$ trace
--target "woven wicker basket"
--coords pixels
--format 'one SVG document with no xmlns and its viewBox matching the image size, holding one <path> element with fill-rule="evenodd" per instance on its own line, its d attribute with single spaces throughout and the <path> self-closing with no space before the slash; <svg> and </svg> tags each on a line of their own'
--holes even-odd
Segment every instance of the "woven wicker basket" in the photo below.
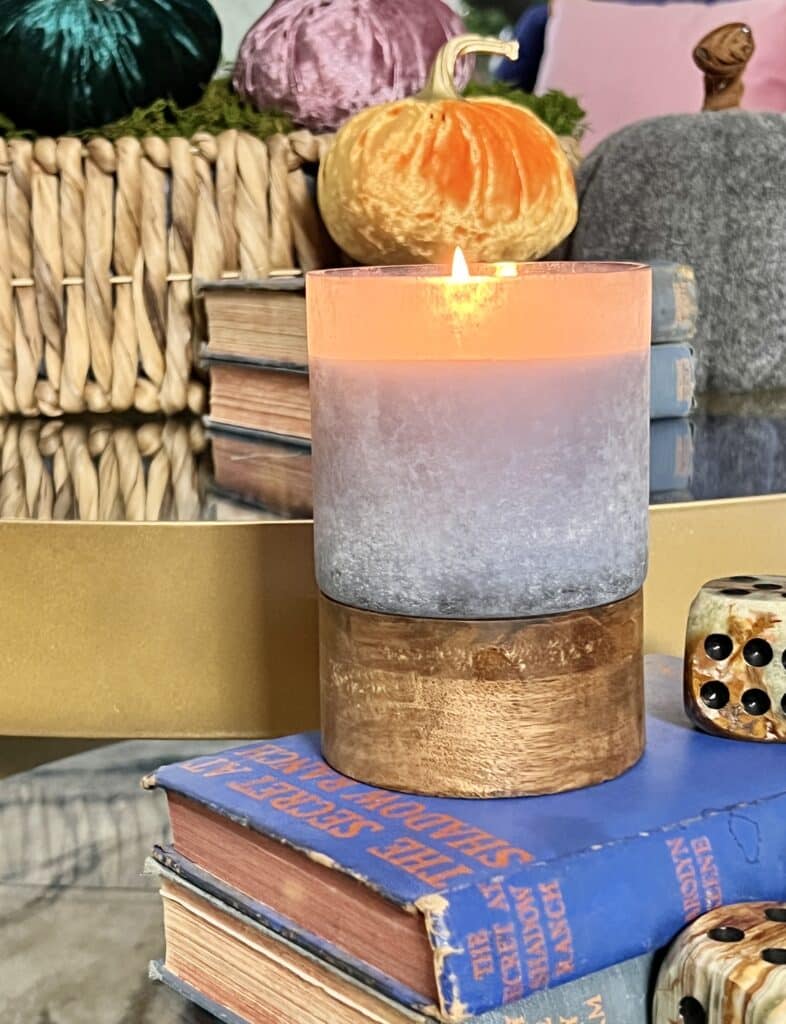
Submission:
<svg viewBox="0 0 786 1024">
<path fill-rule="evenodd" d="M 201 455 L 207 448 L 206 431 L 200 420 L 183 418 L 129 422 L 127 418 L 102 415 L 75 420 L 11 419 L 0 421 L 0 518 L 51 520 L 192 521 L 201 517 L 205 483 Z"/>
<path fill-rule="evenodd" d="M 229 130 L 218 136 L 200 134 L 191 139 L 94 139 L 85 145 L 74 138 L 0 141 L 0 414 L 57 416 L 64 413 L 136 410 L 147 413 L 202 412 L 206 390 L 194 367 L 201 330 L 194 298 L 195 281 L 265 277 L 275 272 L 329 265 L 337 256 L 319 218 L 302 166 L 319 160 L 331 138 L 300 131 L 263 140 Z"/>
</svg>

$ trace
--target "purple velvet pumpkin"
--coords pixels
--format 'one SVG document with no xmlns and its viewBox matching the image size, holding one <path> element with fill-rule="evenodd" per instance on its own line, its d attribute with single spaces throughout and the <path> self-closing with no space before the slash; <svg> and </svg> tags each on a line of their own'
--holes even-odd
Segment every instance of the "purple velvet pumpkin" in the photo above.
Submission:
<svg viewBox="0 0 786 1024">
<path fill-rule="evenodd" d="M 295 123 L 316 131 L 334 130 L 355 113 L 369 106 L 409 96 L 424 86 L 434 56 L 447 39 L 465 32 L 461 19 L 441 0 L 277 0 L 251 28 L 240 46 L 234 78 L 235 90 L 260 107 L 274 107 L 291 115 Z M 471 73 L 471 63 L 460 65 L 456 83 L 463 88 Z"/>
</svg>

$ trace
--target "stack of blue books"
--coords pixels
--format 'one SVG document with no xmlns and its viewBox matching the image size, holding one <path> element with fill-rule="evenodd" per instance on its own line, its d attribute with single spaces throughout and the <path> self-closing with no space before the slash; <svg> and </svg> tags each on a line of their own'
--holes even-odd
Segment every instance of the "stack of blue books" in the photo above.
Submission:
<svg viewBox="0 0 786 1024">
<path fill-rule="evenodd" d="M 695 276 L 691 266 L 672 262 L 654 260 L 648 262 L 652 269 L 651 393 L 650 418 L 654 420 L 687 416 L 694 407 L 696 379 L 694 350 L 690 344 L 696 333 L 698 317 L 698 298 Z"/>
<path fill-rule="evenodd" d="M 227 1023 L 350 1024 L 471 1020 L 485 1024 L 525 1024 L 602 1021 L 612 1024 L 645 1024 L 654 956 L 690 921 L 719 904 L 786 896 L 786 779 L 783 748 L 714 738 L 692 730 L 682 710 L 679 664 L 673 659 L 647 659 L 648 747 L 642 760 L 622 777 L 589 789 L 550 796 L 482 801 L 433 798 L 385 791 L 343 777 L 324 762 L 315 733 L 259 742 L 162 768 L 145 783 L 166 790 L 172 827 L 173 845 L 155 849 L 148 865 L 160 878 L 167 946 L 165 961 L 152 964 L 151 973 Z"/>
<path fill-rule="evenodd" d="M 691 342 L 696 333 L 698 316 L 698 298 L 694 271 L 686 265 L 664 261 L 650 261 L 653 274 L 653 293 L 650 418 L 650 491 L 662 500 L 678 500 L 689 492 L 693 476 L 694 454 L 694 427 L 688 418 L 695 405 L 696 377 L 695 355 Z"/>
</svg>

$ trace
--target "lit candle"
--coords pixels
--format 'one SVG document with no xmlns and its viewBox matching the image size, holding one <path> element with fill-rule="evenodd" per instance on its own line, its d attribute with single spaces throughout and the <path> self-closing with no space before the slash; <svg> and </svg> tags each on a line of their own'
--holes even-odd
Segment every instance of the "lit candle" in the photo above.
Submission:
<svg viewBox="0 0 786 1024">
<path fill-rule="evenodd" d="M 646 569 L 648 482 L 648 369 L 651 284 L 649 268 L 632 264 L 594 263 L 499 264 L 468 269 L 459 253 L 451 275 L 438 267 L 363 268 L 310 273 L 307 282 L 309 347 L 312 402 L 316 566 L 319 588 L 333 600 L 371 611 L 417 616 L 468 619 L 535 616 L 609 604 L 640 589 Z"/>
</svg>

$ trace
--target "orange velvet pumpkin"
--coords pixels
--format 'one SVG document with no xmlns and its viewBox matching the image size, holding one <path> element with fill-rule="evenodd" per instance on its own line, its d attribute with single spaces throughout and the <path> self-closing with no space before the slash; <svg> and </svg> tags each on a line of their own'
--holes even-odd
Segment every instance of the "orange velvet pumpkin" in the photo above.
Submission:
<svg viewBox="0 0 786 1024">
<path fill-rule="evenodd" d="M 461 36 L 449 41 L 438 54 L 425 89 L 414 97 L 372 107 L 354 116 L 341 128 L 319 171 L 319 206 L 330 234 L 343 250 L 362 264 L 391 264 L 443 261 L 456 245 L 461 245 L 469 259 L 478 261 L 527 260 L 546 255 L 573 229 L 578 214 L 575 184 L 570 164 L 555 134 L 529 110 L 495 97 L 460 98 L 452 84 L 456 60 L 466 53 L 501 53 L 513 59 L 518 44 L 475 36 Z"/>
</svg>

